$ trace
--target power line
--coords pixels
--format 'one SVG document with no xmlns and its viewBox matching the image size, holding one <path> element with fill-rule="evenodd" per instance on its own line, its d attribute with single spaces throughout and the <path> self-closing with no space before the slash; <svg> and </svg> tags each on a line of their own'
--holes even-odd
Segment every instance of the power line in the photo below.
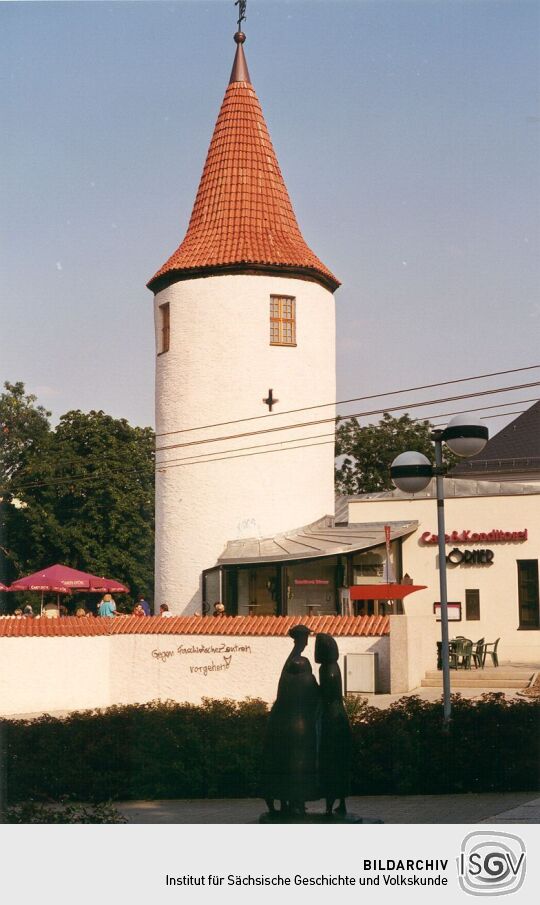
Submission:
<svg viewBox="0 0 540 905">
<path fill-rule="evenodd" d="M 401 390 L 390 391 L 331 403 L 324 403 L 303 408 L 295 409 L 284 412 L 274 412 L 261 415 L 208 425 L 198 428 L 188 428 L 177 431 L 167 432 L 155 435 L 156 437 L 185 432 L 190 432 L 203 429 L 265 418 L 335 405 L 344 404 L 349 402 L 373 399 L 391 395 L 395 395 L 407 392 L 412 392 L 422 389 L 448 385 L 496 376 L 526 371 L 539 368 L 540 365 L 533 365 L 519 368 L 450 380 Z M 356 417 L 361 417 L 373 414 L 380 414 L 385 411 L 396 411 L 414 407 L 423 407 L 424 403 L 412 403 L 408 405 L 398 406 L 376 410 L 366 413 L 359 413 L 350 415 L 336 416 L 341 421 Z M 204 441 L 193 441 L 196 442 L 217 442 L 243 436 L 250 436 L 251 432 L 227 437 L 208 438 Z M 76 464 L 80 461 L 80 457 L 61 461 L 62 468 L 71 464 Z M 156 447 L 156 452 L 176 448 L 175 444 L 170 446 Z M 284 426 L 274 430 L 282 430 L 304 426 L 298 425 Z M 307 427 L 319 423 L 325 423 L 324 421 L 305 422 Z M 427 415 L 425 419 L 412 419 L 415 420 L 424 420 L 443 416 L 431 416 Z M 105 454 L 101 458 L 101 462 L 105 463 L 109 460 Z M 427 406 L 436 403 L 440 400 L 435 400 L 424 404 Z M 466 395 L 462 397 L 448 397 L 451 399 L 470 398 Z M 503 392 L 515 388 L 511 387 L 496 392 Z M 483 393 L 469 394 L 472 398 Z M 468 409 L 467 411 L 479 411 L 484 409 Z M 26 469 L 23 467 L 19 473 L 23 475 Z M 538 401 L 534 400 L 519 400 L 519 402 Z M 501 405 L 512 405 L 516 402 L 500 404 Z M 326 419 L 327 424 L 335 418 Z M 524 387 L 532 386 L 536 384 L 525 384 Z M 254 431 L 252 435 L 257 435 L 258 431 Z M 179 443 L 179 447 L 185 445 Z"/>
<path fill-rule="evenodd" d="M 227 457 L 227 453 L 236 453 L 248 450 L 257 449 L 262 449 L 269 446 L 273 446 L 279 443 L 291 443 L 335 436 L 335 432 L 320 434 L 302 438 L 295 438 L 288 440 L 281 440 L 266 444 L 261 444 L 229 450 L 221 450 L 214 453 L 206 453 L 196 456 L 187 456 L 180 458 L 166 459 L 156 462 L 156 471 L 162 471 L 178 462 L 185 462 L 205 458 L 205 461 L 210 462 L 215 460 L 205 457 L 214 456 Z M 518 400 L 511 403 L 503 403 L 491 406 L 486 406 L 479 408 L 473 408 L 434 415 L 429 415 L 428 418 L 416 418 L 410 420 L 414 423 L 426 420 L 430 421 L 441 418 L 448 418 L 458 414 L 462 414 L 471 412 L 484 411 L 505 406 L 514 405 L 517 403 L 535 402 L 539 399 L 531 400 Z M 513 412 L 501 413 L 482 417 L 489 418 L 504 417 L 511 414 L 521 413 L 527 410 L 519 410 L 519 412 Z"/>
<path fill-rule="evenodd" d="M 501 415 L 494 414 L 486 416 L 485 416 L 484 420 L 493 419 L 493 418 L 502 417 L 505 415 L 521 414 L 528 410 L 517 410 L 510 412 L 504 413 Z"/>
<path fill-rule="evenodd" d="M 203 459 L 208 462 L 216 461 L 220 461 L 229 457 L 237 457 L 228 454 L 238 453 L 249 450 L 255 450 L 264 449 L 270 446 L 274 446 L 279 443 L 300 443 L 298 447 L 289 446 L 281 449 L 269 450 L 267 451 L 285 451 L 289 449 L 301 448 L 303 441 L 307 441 L 317 439 L 329 437 L 335 438 L 335 430 L 329 433 L 313 435 L 303 438 L 300 437 L 266 444 L 261 444 L 235 449 L 218 451 L 214 453 L 210 452 L 192 456 L 186 456 L 182 458 L 165 460 L 156 464 L 156 471 L 164 471 L 169 467 L 175 467 L 174 463 L 180 463 L 187 462 L 195 464 L 195 460 Z M 205 458 L 209 456 L 216 456 L 221 457 L 218 459 Z"/>
<path fill-rule="evenodd" d="M 184 464 L 199 464 L 198 460 L 206 462 L 221 461 L 230 458 L 236 458 L 241 457 L 240 453 L 245 453 L 254 450 L 251 455 L 258 454 L 258 451 L 277 452 L 326 444 L 305 442 L 325 438 L 333 438 L 326 443 L 334 442 L 335 432 L 313 435 L 285 440 L 277 440 L 271 443 L 206 453 L 175 459 L 162 460 L 156 464 L 156 470 L 162 472 L 172 467 L 179 467 Z M 25 484 L 17 484 L 16 491 L 25 489 L 66 484 L 76 484 L 81 482 L 106 477 L 101 472 L 96 471 L 91 474 L 85 474 L 65 475 L 45 481 Z M 472 408 L 411 419 L 414 423 L 441 418 L 447 418 L 457 414 L 480 411 L 486 411 L 495 408 L 501 408 L 522 403 L 535 402 L 539 399 L 527 399 L 506 403 Z M 142 474 L 141 469 L 119 467 L 115 469 L 109 469 L 108 475 L 117 473 L 126 474 Z M 463 397 L 450 397 L 451 399 L 470 398 L 488 393 L 503 392 L 513 388 L 501 388 L 497 390 L 483 391 L 477 394 L 467 394 Z M 487 419 L 522 413 L 525 410 L 483 416 Z M 280 449 L 265 449 L 269 446 L 275 446 L 279 443 L 286 444 L 298 443 L 297 447 L 289 445 Z M 428 405 L 440 401 L 449 401 L 445 400 L 435 400 L 431 403 L 412 403 L 409 407 L 416 405 Z M 348 416 L 348 419 L 358 417 L 364 413 Z M 335 419 L 325 419 L 325 421 L 332 421 Z"/>
<path fill-rule="evenodd" d="M 495 394 L 503 392 L 508 392 L 540 385 L 540 380 L 530 383 L 515 385 L 507 387 L 479 391 L 475 393 L 444 397 L 438 399 L 412 403 L 350 414 L 345 416 L 338 416 L 337 421 L 346 421 L 361 417 L 367 417 L 382 413 L 414 408 L 431 406 L 431 405 Z M 156 452 L 172 449 L 176 449 L 243 438 L 243 437 L 256 436 L 280 431 L 296 429 L 334 422 L 336 418 L 332 417 L 323 419 L 277 426 L 275 427 L 212 438 L 208 438 L 156 447 Z"/>
<path fill-rule="evenodd" d="M 289 440 L 274 441 L 273 443 L 263 444 L 227 450 L 222 450 L 178 458 L 162 460 L 156 464 L 156 471 L 163 472 L 172 467 L 176 467 L 176 463 L 197 464 L 197 460 L 204 460 L 204 462 L 222 461 L 228 458 L 236 458 L 234 454 L 250 450 L 262 450 L 269 446 L 274 446 L 278 443 L 300 443 L 311 440 L 329 437 L 335 437 L 335 432 L 313 435 L 302 438 L 293 438 Z M 489 410 L 522 402 L 539 401 L 535 400 L 518 400 L 514 402 L 450 412 L 437 415 L 431 415 L 427 418 L 421 418 L 411 419 L 412 424 L 421 421 L 452 417 L 457 414 Z M 527 410 L 519 410 L 515 412 L 508 412 L 485 416 L 487 418 L 505 417 L 505 415 L 522 413 Z M 292 449 L 301 448 L 301 445 L 296 447 L 289 446 L 285 448 Z M 277 449 L 268 451 L 285 451 Z M 307 442 L 303 445 L 309 446 Z"/>
<path fill-rule="evenodd" d="M 359 401 L 365 401 L 395 395 L 459 383 L 516 373 L 540 368 L 540 365 L 535 365 L 455 379 L 413 387 L 380 393 L 312 405 L 279 412 L 268 412 L 263 414 L 193 427 L 178 429 L 171 431 L 156 433 L 156 438 L 207 429 L 263 419 L 333 406 L 343 405 Z"/>
</svg>

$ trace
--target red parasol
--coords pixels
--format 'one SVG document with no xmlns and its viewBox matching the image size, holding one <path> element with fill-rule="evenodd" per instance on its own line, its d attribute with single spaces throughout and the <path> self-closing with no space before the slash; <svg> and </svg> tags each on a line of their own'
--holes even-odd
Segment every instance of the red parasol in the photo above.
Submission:
<svg viewBox="0 0 540 905">
<path fill-rule="evenodd" d="M 129 588 L 117 580 L 104 578 L 80 571 L 60 564 L 56 564 L 43 570 L 17 580 L 12 583 L 9 590 L 14 591 L 51 591 L 59 593 L 81 590 L 100 593 L 105 592 L 127 592 Z"/>
</svg>

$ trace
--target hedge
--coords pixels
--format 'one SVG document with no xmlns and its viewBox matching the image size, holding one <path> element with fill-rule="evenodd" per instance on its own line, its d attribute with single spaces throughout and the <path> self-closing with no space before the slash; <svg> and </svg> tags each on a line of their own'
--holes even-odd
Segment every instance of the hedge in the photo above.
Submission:
<svg viewBox="0 0 540 905">
<path fill-rule="evenodd" d="M 74 713 L 62 720 L 45 715 L 36 720 L 0 721 L 0 740 L 3 749 L 4 781 L 8 802 L 64 800 L 95 802 L 136 799 L 259 797 L 259 772 L 267 713 L 266 703 L 250 699 L 238 703 L 231 700 L 206 700 L 199 706 L 166 701 Z M 441 703 L 426 702 L 415 696 L 402 699 L 385 710 L 368 706 L 363 698 L 346 700 L 353 733 L 352 794 L 423 794 L 533 790 L 538 787 L 540 757 L 539 732 L 540 702 L 532 700 L 506 700 L 502 694 L 489 694 L 476 701 L 454 696 L 450 731 L 443 732 Z"/>
</svg>

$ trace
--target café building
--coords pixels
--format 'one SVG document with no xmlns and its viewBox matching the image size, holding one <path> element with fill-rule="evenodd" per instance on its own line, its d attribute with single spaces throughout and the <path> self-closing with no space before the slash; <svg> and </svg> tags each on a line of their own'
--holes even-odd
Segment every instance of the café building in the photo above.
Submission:
<svg viewBox="0 0 540 905">
<path fill-rule="evenodd" d="M 447 477 L 445 485 L 446 557 L 450 629 L 451 636 L 462 635 L 473 640 L 499 641 L 499 661 L 529 664 L 540 664 L 540 609 L 539 586 L 540 530 L 540 483 L 523 484 L 515 481 L 475 480 Z M 439 574 L 437 534 L 436 491 L 433 481 L 425 491 L 413 495 L 397 490 L 349 497 L 347 501 L 349 523 L 357 524 L 369 520 L 402 520 L 417 527 L 403 536 L 399 544 L 399 569 L 411 576 L 415 584 L 426 587 L 403 601 L 403 613 L 440 617 Z"/>
</svg>

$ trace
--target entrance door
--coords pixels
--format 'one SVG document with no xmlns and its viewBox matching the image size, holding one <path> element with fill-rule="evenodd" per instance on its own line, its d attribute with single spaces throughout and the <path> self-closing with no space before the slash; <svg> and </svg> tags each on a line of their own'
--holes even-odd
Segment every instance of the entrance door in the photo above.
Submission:
<svg viewBox="0 0 540 905">
<path fill-rule="evenodd" d="M 529 628 L 540 628 L 539 585 L 538 560 L 517 560 L 518 574 L 519 618 L 519 627 L 524 629 Z"/>
<path fill-rule="evenodd" d="M 275 566 L 261 567 L 250 571 L 250 601 L 249 610 L 251 615 L 275 615 L 277 612 L 277 596 L 278 592 L 277 581 L 277 570 Z"/>
</svg>

